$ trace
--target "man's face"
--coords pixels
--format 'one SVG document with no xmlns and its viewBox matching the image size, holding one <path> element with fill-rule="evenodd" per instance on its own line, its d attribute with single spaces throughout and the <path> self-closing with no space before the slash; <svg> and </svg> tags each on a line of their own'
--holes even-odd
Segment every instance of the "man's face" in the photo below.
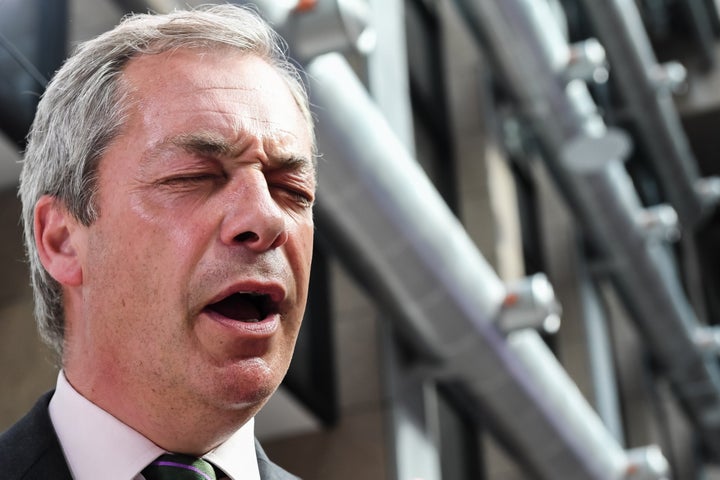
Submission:
<svg viewBox="0 0 720 480">
<path fill-rule="evenodd" d="M 66 370 L 71 383 L 84 384 L 106 397 L 114 392 L 130 404 L 140 402 L 152 410 L 165 401 L 167 410 L 194 406 L 227 409 L 258 408 L 279 384 L 287 369 L 305 308 L 313 242 L 312 204 L 316 188 L 309 128 L 285 83 L 272 67 L 259 58 L 227 50 L 216 52 L 178 51 L 133 59 L 124 71 L 132 106 L 124 127 L 102 158 L 98 172 L 98 220 L 82 231 L 79 255 L 83 270 L 79 297 L 69 303 Z"/>
</svg>

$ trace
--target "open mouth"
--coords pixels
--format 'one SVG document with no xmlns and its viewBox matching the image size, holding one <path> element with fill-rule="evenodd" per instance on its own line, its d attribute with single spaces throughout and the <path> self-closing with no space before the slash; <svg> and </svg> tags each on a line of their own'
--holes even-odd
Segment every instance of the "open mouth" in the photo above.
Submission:
<svg viewBox="0 0 720 480">
<path fill-rule="evenodd" d="M 278 311 L 277 306 L 268 294 L 250 293 L 235 293 L 215 303 L 208 305 L 206 309 L 219 314 L 230 319 L 243 322 L 253 323 L 262 321 L 270 315 Z"/>
</svg>

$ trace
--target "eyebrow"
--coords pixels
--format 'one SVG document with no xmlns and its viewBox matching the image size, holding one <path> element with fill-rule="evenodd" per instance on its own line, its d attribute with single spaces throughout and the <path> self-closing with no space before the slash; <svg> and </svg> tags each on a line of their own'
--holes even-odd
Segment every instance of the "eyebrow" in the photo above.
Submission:
<svg viewBox="0 0 720 480">
<path fill-rule="evenodd" d="M 220 135 L 209 132 L 200 132 L 198 133 L 181 134 L 165 140 L 162 145 L 171 145 L 191 153 L 197 153 L 209 155 L 214 155 L 226 157 L 234 157 L 240 155 L 240 150 L 229 143 L 225 138 Z"/>
<path fill-rule="evenodd" d="M 218 157 L 232 158 L 240 156 L 242 149 L 232 144 L 222 135 L 212 132 L 195 132 L 178 135 L 168 138 L 159 145 L 159 150 L 169 146 L 181 149 L 191 154 L 208 155 Z M 315 176 L 317 172 L 315 156 L 309 157 L 298 155 L 276 156 L 269 155 L 270 168 L 289 171 L 308 172 Z"/>
</svg>

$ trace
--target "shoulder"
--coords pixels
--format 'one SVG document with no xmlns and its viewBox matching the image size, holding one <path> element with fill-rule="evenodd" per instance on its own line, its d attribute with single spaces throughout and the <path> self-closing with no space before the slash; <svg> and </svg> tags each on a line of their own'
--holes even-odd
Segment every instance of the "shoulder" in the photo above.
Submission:
<svg viewBox="0 0 720 480">
<path fill-rule="evenodd" d="M 48 407 L 53 392 L 49 392 L 40 398 L 30 412 L 8 430 L 0 435 L 0 469 L 3 473 L 3 478 L 9 480 L 21 479 L 26 480 L 46 478 L 70 479 L 70 475 L 49 416 Z"/>
<path fill-rule="evenodd" d="M 256 440 L 255 444 L 261 480 L 300 480 L 298 477 L 291 474 L 272 462 L 268 457 L 257 440 Z"/>
</svg>

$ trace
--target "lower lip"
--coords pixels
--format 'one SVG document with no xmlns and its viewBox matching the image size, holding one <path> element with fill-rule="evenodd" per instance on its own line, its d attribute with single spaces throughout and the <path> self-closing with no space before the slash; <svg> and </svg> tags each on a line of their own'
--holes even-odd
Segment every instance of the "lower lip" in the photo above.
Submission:
<svg viewBox="0 0 720 480">
<path fill-rule="evenodd" d="M 232 334 L 249 338 L 264 338 L 272 336 L 278 330 L 280 323 L 280 315 L 276 313 L 271 314 L 262 320 L 257 322 L 245 322 L 231 319 L 213 311 L 205 310 L 202 312 L 213 321 L 228 330 Z"/>
</svg>

